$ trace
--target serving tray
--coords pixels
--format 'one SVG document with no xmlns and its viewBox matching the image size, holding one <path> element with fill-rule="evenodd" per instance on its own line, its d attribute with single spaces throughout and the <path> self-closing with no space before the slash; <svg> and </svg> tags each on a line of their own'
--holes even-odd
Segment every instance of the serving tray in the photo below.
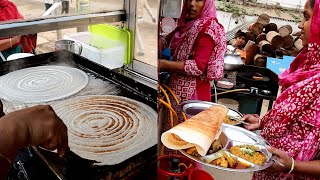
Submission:
<svg viewBox="0 0 320 180">
<path fill-rule="evenodd" d="M 218 152 L 202 157 L 193 156 L 189 154 L 184 150 L 178 150 L 183 154 L 189 158 L 197 162 L 206 166 L 226 171 L 241 172 L 249 172 L 260 171 L 269 167 L 274 163 L 272 160 L 272 154 L 265 148 L 269 143 L 260 136 L 243 128 L 232 125 L 222 124 L 221 131 L 222 129 L 222 133 L 219 138 L 224 146 L 222 150 L 223 150 L 230 156 L 236 157 L 239 161 L 246 164 L 251 167 L 244 169 L 239 169 L 227 168 L 218 166 L 205 162 L 213 156 L 216 156 Z M 266 155 L 266 160 L 264 165 L 260 166 L 234 155 L 229 152 L 229 148 L 236 145 L 253 145 L 260 148 L 260 152 Z"/>
</svg>

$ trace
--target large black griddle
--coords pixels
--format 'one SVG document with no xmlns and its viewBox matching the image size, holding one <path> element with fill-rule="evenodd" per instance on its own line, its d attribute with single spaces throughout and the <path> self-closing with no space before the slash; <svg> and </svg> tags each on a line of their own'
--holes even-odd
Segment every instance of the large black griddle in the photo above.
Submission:
<svg viewBox="0 0 320 180">
<path fill-rule="evenodd" d="M 260 67 L 247 65 L 239 69 L 237 76 L 237 84 L 239 85 L 241 84 L 245 87 L 240 87 L 249 89 L 253 87 L 257 88 L 260 90 L 267 90 L 271 91 L 271 96 L 276 97 L 278 92 L 278 77 L 275 73 L 270 70 L 269 69 Z M 252 78 L 255 73 L 259 73 L 263 76 L 263 80 L 259 81 Z"/>
<path fill-rule="evenodd" d="M 37 179 L 63 179 L 67 180 L 78 179 L 94 180 L 101 179 L 122 179 L 153 178 L 156 173 L 157 147 L 156 145 L 134 156 L 119 164 L 111 166 L 94 166 L 90 161 L 82 159 L 69 152 L 64 158 L 60 158 L 54 153 L 42 150 L 38 148 L 29 148 L 21 150 L 16 159 L 10 171 L 8 179 L 26 179 L 30 180 Z M 79 56 L 64 50 L 54 52 L 33 56 L 12 61 L 0 62 L 0 76 L 16 70 L 31 67 L 47 65 L 58 65 L 75 67 L 105 81 L 108 81 L 118 86 L 120 90 L 118 95 L 130 98 L 146 104 L 156 110 L 157 106 L 157 90 L 136 81 L 124 75 L 121 69 L 115 70 L 111 70 L 85 58 Z"/>
<path fill-rule="evenodd" d="M 252 81 L 258 83 L 262 82 L 261 83 L 269 82 L 270 80 L 270 78 L 266 76 L 261 76 L 264 78 L 261 80 L 257 80 L 253 79 L 253 77 L 255 73 L 253 72 L 240 72 L 239 74 L 238 72 L 238 77 L 239 77 L 248 81 Z"/>
</svg>

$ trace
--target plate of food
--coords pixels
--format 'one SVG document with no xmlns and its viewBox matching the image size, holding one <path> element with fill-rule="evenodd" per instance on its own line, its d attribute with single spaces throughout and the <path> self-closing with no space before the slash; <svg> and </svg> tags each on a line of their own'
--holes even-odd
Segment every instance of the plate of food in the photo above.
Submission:
<svg viewBox="0 0 320 180">
<path fill-rule="evenodd" d="M 190 118 L 206 109 L 207 109 L 214 105 L 217 105 L 225 107 L 225 106 L 218 104 L 210 102 L 195 100 L 188 100 L 190 101 L 185 101 L 181 103 L 181 107 L 183 112 L 187 115 L 188 118 Z M 228 109 L 227 116 L 224 117 L 224 119 L 223 123 L 233 125 L 237 125 L 241 124 L 240 120 L 242 119 L 243 115 L 239 112 L 231 108 L 227 107 Z"/>
<path fill-rule="evenodd" d="M 205 156 L 201 156 L 194 152 L 190 151 L 191 148 L 180 150 L 180 152 L 189 158 L 194 160 L 204 165 L 215 168 L 228 171 L 247 172 L 259 171 L 265 169 L 269 167 L 273 164 L 272 158 L 272 154 L 266 150 L 267 142 L 263 138 L 259 136 L 254 133 L 241 128 L 226 124 L 222 124 L 222 132 L 217 140 L 212 143 L 211 147 Z M 220 144 L 217 149 L 215 144 Z"/>
<path fill-rule="evenodd" d="M 177 150 L 189 158 L 206 166 L 226 171 L 247 172 L 259 171 L 270 167 L 273 163 L 272 154 L 265 148 L 268 144 L 262 137 L 254 133 L 240 127 L 222 123 L 228 112 L 228 108 L 220 105 L 214 105 L 194 116 L 182 123 L 165 132 L 161 136 L 161 141 L 167 148 Z"/>
</svg>

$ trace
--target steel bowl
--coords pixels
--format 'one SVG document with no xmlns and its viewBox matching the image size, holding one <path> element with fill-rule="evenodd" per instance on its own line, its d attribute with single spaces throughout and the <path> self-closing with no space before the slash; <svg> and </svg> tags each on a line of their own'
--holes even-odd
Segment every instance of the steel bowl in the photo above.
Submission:
<svg viewBox="0 0 320 180">
<path fill-rule="evenodd" d="M 201 112 L 209 108 L 214 105 L 218 105 L 221 106 L 226 107 L 226 106 L 219 104 L 211 102 L 196 100 L 189 100 L 187 101 L 183 101 L 180 105 L 180 106 L 182 110 L 186 115 L 188 119 Z M 227 107 L 228 109 L 227 115 L 230 116 L 237 118 L 242 118 L 243 116 L 241 113 L 231 108 Z M 241 123 L 239 122 L 235 124 L 232 125 L 240 125 Z"/>
<path fill-rule="evenodd" d="M 229 71 L 233 71 L 237 70 L 243 66 L 244 66 L 244 65 L 243 61 L 242 61 L 239 53 L 233 52 L 235 53 L 231 52 L 227 52 L 224 57 L 224 70 Z"/>
</svg>

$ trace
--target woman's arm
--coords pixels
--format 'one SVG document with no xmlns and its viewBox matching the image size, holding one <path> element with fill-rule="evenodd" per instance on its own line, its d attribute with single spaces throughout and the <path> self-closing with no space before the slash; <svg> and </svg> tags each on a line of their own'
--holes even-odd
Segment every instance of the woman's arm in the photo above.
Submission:
<svg viewBox="0 0 320 180">
<path fill-rule="evenodd" d="M 19 149 L 30 146 L 37 146 L 39 145 L 47 149 L 51 150 L 58 149 L 58 154 L 62 156 L 68 148 L 68 144 L 67 129 L 61 119 L 56 115 L 51 107 L 47 105 L 43 105 L 24 109 L 10 113 L 1 117 L 0 120 L 0 134 L 1 132 L 0 141 L 0 179 L 4 179 Z M 2 105 L 0 111 L 2 112 Z"/>
<path fill-rule="evenodd" d="M 176 62 L 177 61 L 160 60 L 159 65 L 160 70 L 165 70 L 171 72 L 176 72 L 184 74 L 191 76 L 199 76 L 203 74 L 203 72 L 205 72 L 207 68 L 208 62 L 214 48 L 214 43 L 211 37 L 208 35 L 204 33 L 200 33 L 199 35 L 199 39 L 197 40 L 196 41 L 194 53 L 192 59 L 189 59 L 184 61 L 180 61 Z"/>
<path fill-rule="evenodd" d="M 250 124 L 244 124 L 244 127 L 248 130 L 252 131 L 260 129 L 262 129 L 262 127 L 260 127 L 260 119 L 259 115 L 255 114 L 246 114 L 248 115 L 244 115 L 242 119 L 246 122 Z"/>
<path fill-rule="evenodd" d="M 278 156 L 278 161 L 282 163 L 284 167 L 279 165 L 278 163 L 275 163 L 265 171 L 270 172 L 276 173 L 277 172 L 281 172 L 288 173 L 293 167 L 293 169 L 292 173 L 296 173 L 320 177 L 320 160 L 308 161 L 300 161 L 294 160 L 293 164 L 292 158 L 288 156 L 286 152 L 280 150 L 272 147 L 267 147 L 267 148 L 269 152 Z"/>
<path fill-rule="evenodd" d="M 0 51 L 3 51 L 13 47 L 13 45 L 14 45 L 20 42 L 20 40 L 21 36 L 13 36 L 15 37 L 5 39 L 1 39 L 0 42 Z"/>
<path fill-rule="evenodd" d="M 174 61 L 164 60 L 159 60 L 159 68 L 162 70 L 173 72 L 181 73 L 185 73 L 184 68 L 184 66 L 185 62 L 183 61 L 178 62 Z"/>
<path fill-rule="evenodd" d="M 21 149 L 26 141 L 27 134 L 25 133 L 26 129 L 21 127 L 19 123 L 18 124 L 16 120 L 9 122 L 8 121 L 1 118 L 0 119 L 0 132 L 1 134 L 0 139 L 1 143 L 0 148 L 0 179 L 5 179 L 6 176 L 10 167 L 11 167 L 12 162 L 16 155 L 18 150 Z"/>
<path fill-rule="evenodd" d="M 295 161 L 295 166 L 293 172 L 296 173 L 307 174 L 319 177 L 320 175 L 320 160 L 316 160 L 314 161 Z"/>
</svg>

